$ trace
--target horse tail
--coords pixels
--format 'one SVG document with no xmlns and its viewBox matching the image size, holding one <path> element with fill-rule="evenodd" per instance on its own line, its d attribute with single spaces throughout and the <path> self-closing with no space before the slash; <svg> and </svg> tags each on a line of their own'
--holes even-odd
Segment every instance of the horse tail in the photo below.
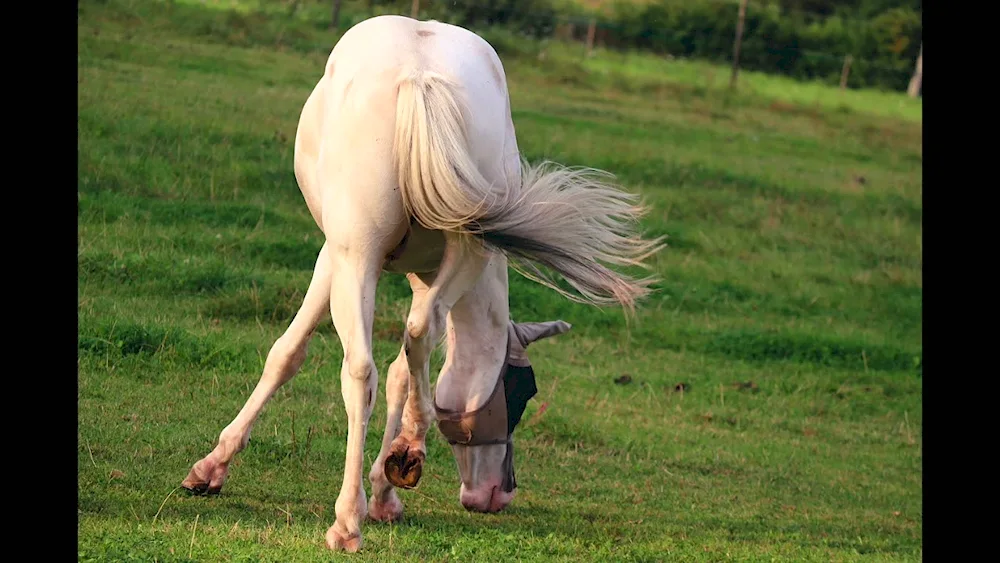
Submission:
<svg viewBox="0 0 1000 563">
<path fill-rule="evenodd" d="M 546 161 L 534 167 L 521 159 L 520 187 L 494 186 L 480 171 L 470 152 L 466 126 L 467 109 L 458 93 L 461 88 L 442 74 L 419 70 L 405 73 L 399 81 L 394 146 L 398 181 L 406 211 L 425 228 L 472 235 L 512 258 L 512 265 L 520 274 L 552 289 L 573 301 L 598 305 L 620 304 L 631 314 L 637 301 L 648 294 L 653 278 L 636 279 L 614 270 L 609 266 L 646 266 L 643 261 L 663 247 L 661 238 L 645 241 L 634 229 L 645 209 L 637 203 L 637 196 L 613 186 L 611 174 L 591 168 L 569 168 Z M 579 296 L 560 287 L 543 268 L 555 271 L 578 292 Z"/>
<path fill-rule="evenodd" d="M 466 135 L 464 110 L 453 83 L 442 74 L 421 70 L 415 70 L 403 75 L 398 85 L 395 134 L 393 149 L 403 202 L 407 213 L 427 229 L 460 232 L 468 231 L 468 226 L 488 213 L 495 204 L 489 200 L 498 196 L 480 172 L 469 153 Z"/>
</svg>

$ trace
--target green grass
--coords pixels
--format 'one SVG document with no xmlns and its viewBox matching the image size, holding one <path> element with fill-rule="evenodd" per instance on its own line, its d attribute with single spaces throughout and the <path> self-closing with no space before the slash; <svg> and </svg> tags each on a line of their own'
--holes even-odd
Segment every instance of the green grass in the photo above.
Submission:
<svg viewBox="0 0 1000 563">
<path fill-rule="evenodd" d="M 505 56 L 520 146 L 527 157 L 608 168 L 653 206 L 643 225 L 650 234 L 668 234 L 670 247 L 653 262 L 663 280 L 630 327 L 620 312 L 579 305 L 513 274 L 510 305 L 517 320 L 565 319 L 575 325 L 571 333 L 532 346 L 540 390 L 518 431 L 518 496 L 501 515 L 468 514 L 458 503 L 458 477 L 447 443 L 433 429 L 421 487 L 401 494 L 407 518 L 397 526 L 366 524 L 363 560 L 679 560 L 910 561 L 922 559 L 922 137 L 919 110 L 903 95 L 848 92 L 857 105 L 840 107 L 840 92 L 808 85 L 782 99 L 778 79 L 745 76 L 754 88 L 730 97 L 675 61 L 663 76 L 634 62 L 618 69 L 603 55 L 585 62 L 551 47 L 545 58 Z M 248 398 L 272 342 L 284 330 L 302 299 L 321 240 L 293 180 L 292 147 L 297 118 L 336 37 L 303 17 L 243 15 L 178 3 L 172 7 L 114 2 L 82 4 L 79 25 L 79 359 L 78 496 L 80 560 L 178 560 L 317 561 L 331 558 L 322 543 L 342 478 L 347 423 L 339 388 L 340 346 L 329 319 L 321 325 L 301 374 L 277 394 L 257 424 L 250 447 L 236 459 L 222 496 L 196 499 L 174 489 Z M 409 299 L 405 279 L 388 275 L 379 282 L 375 358 L 382 375 L 396 352 Z M 366 443 L 367 468 L 377 452 L 385 419 L 383 385 Z M 627 386 L 612 383 L 623 372 L 633 377 Z"/>
</svg>

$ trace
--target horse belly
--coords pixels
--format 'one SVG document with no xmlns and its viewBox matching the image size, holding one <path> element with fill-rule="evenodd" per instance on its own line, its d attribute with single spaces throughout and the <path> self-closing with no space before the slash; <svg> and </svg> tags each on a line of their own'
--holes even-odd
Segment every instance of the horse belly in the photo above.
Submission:
<svg viewBox="0 0 1000 563">
<path fill-rule="evenodd" d="M 402 240 L 391 253 L 387 255 L 383 267 L 384 271 L 392 273 L 429 273 L 438 269 L 442 260 L 445 246 L 445 237 L 441 231 L 431 231 L 421 227 L 418 223 L 414 222 Z"/>
</svg>

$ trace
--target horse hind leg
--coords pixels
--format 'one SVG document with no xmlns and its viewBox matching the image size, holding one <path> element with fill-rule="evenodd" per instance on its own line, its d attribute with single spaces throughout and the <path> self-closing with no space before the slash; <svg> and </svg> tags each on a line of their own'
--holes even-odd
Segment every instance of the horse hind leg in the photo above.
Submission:
<svg viewBox="0 0 1000 563">
<path fill-rule="evenodd" d="M 403 506 L 394 488 L 412 488 L 419 482 L 426 453 L 425 438 L 432 416 L 429 400 L 429 356 L 444 328 L 445 314 L 433 311 L 444 286 L 454 285 L 454 278 L 461 277 L 459 265 L 461 261 L 456 259 L 456 247 L 451 247 L 446 253 L 436 275 L 421 276 L 413 273 L 408 275 L 413 295 L 404 342 L 396 358 L 389 367 L 386 382 L 387 418 L 380 451 L 368 475 L 373 487 L 368 516 L 374 521 L 390 522 L 402 518 Z M 465 268 L 475 271 L 476 264 L 465 263 Z"/>
<path fill-rule="evenodd" d="M 363 482 L 364 448 L 368 424 L 377 394 L 378 376 L 372 353 L 372 333 L 376 287 L 381 271 L 384 249 L 361 243 L 359 232 L 341 233 L 341 243 L 331 244 L 333 235 L 328 227 L 329 253 L 333 270 L 330 305 L 334 325 L 342 345 L 344 355 L 341 370 L 342 393 L 348 420 L 348 434 L 342 487 L 335 505 L 336 520 L 326 533 L 327 547 L 354 552 L 362 547 L 361 523 L 367 514 L 367 504 Z"/>
<path fill-rule="evenodd" d="M 434 418 L 432 390 L 429 381 L 429 363 L 431 352 L 441 336 L 444 329 L 447 314 L 454 305 L 476 282 L 492 256 L 479 244 L 460 235 L 448 234 L 441 266 L 430 276 L 411 274 L 409 276 L 414 295 L 404 334 L 404 351 L 409 371 L 409 391 L 403 413 L 400 433 L 390 444 L 384 462 L 385 478 L 394 486 L 407 489 L 415 487 L 419 482 L 426 453 L 426 434 Z"/>
<path fill-rule="evenodd" d="M 431 353 L 443 330 L 443 315 L 434 314 L 428 306 L 435 298 L 429 285 L 417 275 L 409 274 L 413 296 L 405 333 L 402 355 L 405 362 L 407 382 L 408 394 L 397 401 L 402 409 L 395 414 L 400 417 L 400 432 L 387 444 L 383 443 L 383 451 L 379 453 L 383 460 L 383 473 L 379 481 L 386 481 L 393 486 L 405 489 L 412 489 L 419 483 L 426 454 L 425 437 L 433 416 L 429 387 L 429 361 Z M 413 329 L 415 318 L 421 326 L 418 334 Z"/>
<path fill-rule="evenodd" d="M 262 410 L 278 388 L 295 376 L 305 359 L 308 345 L 314 330 L 329 307 L 331 275 L 331 264 L 324 245 L 319 254 L 311 281 L 299 310 L 283 335 L 276 340 L 268 354 L 262 375 L 255 389 L 235 419 L 221 432 L 217 445 L 209 455 L 195 463 L 182 483 L 182 487 L 195 494 L 215 494 L 219 493 L 228 474 L 229 465 L 234 457 L 247 446 L 252 428 Z"/>
<path fill-rule="evenodd" d="M 402 419 L 402 411 L 408 396 L 410 372 L 404 345 L 388 369 L 386 379 L 387 420 L 379 454 L 372 465 L 369 477 L 372 487 L 372 493 L 368 508 L 368 515 L 373 521 L 390 522 L 399 520 L 403 514 L 403 506 L 393 486 L 385 476 L 385 464 L 392 442 L 399 433 Z"/>
<path fill-rule="evenodd" d="M 426 454 L 425 439 L 431 420 L 429 392 L 429 357 L 444 328 L 450 293 L 457 287 L 463 287 L 480 266 L 474 261 L 462 261 L 458 245 L 447 245 L 443 261 L 436 274 L 425 276 L 408 274 L 413 296 L 403 346 L 389 368 L 386 383 L 387 419 L 380 452 L 372 466 L 369 477 L 373 487 L 368 516 L 373 520 L 387 522 L 402 518 L 403 506 L 394 487 L 408 489 L 416 486 L 420 479 Z"/>
</svg>

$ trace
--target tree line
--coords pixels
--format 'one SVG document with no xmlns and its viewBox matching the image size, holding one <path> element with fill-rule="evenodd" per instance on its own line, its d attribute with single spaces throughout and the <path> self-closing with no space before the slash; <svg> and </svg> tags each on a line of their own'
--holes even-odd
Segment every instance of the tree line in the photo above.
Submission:
<svg viewBox="0 0 1000 563">
<path fill-rule="evenodd" d="M 845 57 L 850 56 L 852 61 L 846 87 L 872 87 L 906 91 L 922 44 L 921 0 L 750 0 L 746 10 L 739 64 L 741 68 L 805 79 L 816 79 L 835 84 L 840 81 Z M 554 36 L 558 28 L 571 27 L 573 37 L 581 40 L 591 19 L 596 23 L 598 45 L 614 49 L 637 49 L 668 55 L 731 63 L 739 0 L 654 0 L 647 2 L 590 2 L 591 9 L 576 0 L 422 0 L 419 15 L 472 28 L 500 26 L 536 39 Z M 410 14 L 414 0 L 368 0 L 369 6 L 391 7 L 399 13 Z"/>
</svg>

